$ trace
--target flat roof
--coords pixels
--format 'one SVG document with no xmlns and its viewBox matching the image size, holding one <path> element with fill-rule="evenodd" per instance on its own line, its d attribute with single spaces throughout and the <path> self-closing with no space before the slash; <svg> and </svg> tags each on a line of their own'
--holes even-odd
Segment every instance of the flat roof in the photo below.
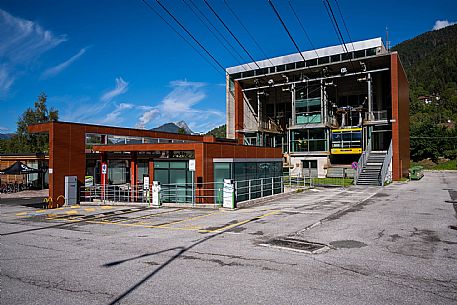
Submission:
<svg viewBox="0 0 457 305">
<path fill-rule="evenodd" d="M 257 64 L 261 68 L 275 67 L 274 66 L 303 61 L 303 59 L 298 52 L 292 54 L 271 58 L 259 61 L 256 61 L 257 65 L 252 62 L 232 67 L 226 68 L 226 73 L 231 74 L 258 69 Z M 306 61 L 307 60 L 316 59 L 320 57 L 329 56 L 345 53 L 345 49 L 342 44 L 338 45 L 301 52 Z M 385 52 L 387 52 L 382 41 L 381 37 L 376 38 L 345 44 L 345 45 L 349 52 L 380 47 Z"/>
</svg>

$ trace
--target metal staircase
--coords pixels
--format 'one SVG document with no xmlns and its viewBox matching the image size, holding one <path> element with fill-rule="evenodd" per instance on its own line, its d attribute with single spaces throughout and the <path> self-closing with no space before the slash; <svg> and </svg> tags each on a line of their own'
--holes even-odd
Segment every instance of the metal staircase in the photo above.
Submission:
<svg viewBox="0 0 457 305">
<path fill-rule="evenodd" d="M 386 151 L 372 151 L 371 146 L 371 140 L 369 140 L 365 150 L 360 157 L 358 162 L 358 166 L 356 172 L 354 176 L 354 184 L 359 185 L 369 185 L 384 186 L 387 181 L 391 181 L 391 170 L 389 170 L 392 159 L 393 154 L 392 149 L 392 140 L 390 143 L 389 148 L 386 153 Z"/>
<path fill-rule="evenodd" d="M 366 163 L 362 168 L 358 176 L 356 184 L 359 185 L 374 185 L 379 186 L 383 184 L 380 180 L 381 174 L 383 167 L 384 161 L 387 155 L 387 152 L 381 152 L 371 151 L 368 155 Z"/>
</svg>

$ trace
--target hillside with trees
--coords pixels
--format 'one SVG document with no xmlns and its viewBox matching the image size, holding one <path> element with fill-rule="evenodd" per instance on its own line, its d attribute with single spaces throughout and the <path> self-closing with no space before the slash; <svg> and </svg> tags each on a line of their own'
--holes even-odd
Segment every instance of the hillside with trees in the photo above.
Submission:
<svg viewBox="0 0 457 305">
<path fill-rule="evenodd" d="M 19 118 L 17 124 L 17 130 L 15 134 L 9 138 L 0 140 L 0 153 L 29 153 L 48 152 L 48 134 L 30 134 L 27 129 L 29 125 L 54 121 L 58 121 L 58 111 L 54 109 L 48 110 L 46 103 L 47 99 L 47 95 L 41 92 L 34 104 L 34 108 L 28 108 Z"/>
<path fill-rule="evenodd" d="M 452 159 L 457 159 L 457 131 L 455 127 L 457 120 L 457 24 L 441 29 L 425 33 L 397 45 L 392 50 L 399 52 L 402 63 L 406 71 L 410 87 L 410 124 L 411 146 L 411 157 L 414 161 L 418 161 L 429 158 L 435 162 L 441 157 Z"/>
<path fill-rule="evenodd" d="M 206 133 L 208 135 L 212 135 L 216 137 L 217 138 L 226 138 L 226 126 L 224 123 L 223 125 L 216 127 Z"/>
</svg>

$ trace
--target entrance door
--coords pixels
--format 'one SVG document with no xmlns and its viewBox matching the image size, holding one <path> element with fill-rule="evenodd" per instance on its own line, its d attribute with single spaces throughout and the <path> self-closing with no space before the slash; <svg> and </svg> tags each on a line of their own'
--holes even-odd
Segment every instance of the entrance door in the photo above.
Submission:
<svg viewBox="0 0 457 305">
<path fill-rule="evenodd" d="M 302 160 L 303 168 L 303 176 L 306 177 L 318 177 L 317 162 L 317 160 Z"/>
</svg>

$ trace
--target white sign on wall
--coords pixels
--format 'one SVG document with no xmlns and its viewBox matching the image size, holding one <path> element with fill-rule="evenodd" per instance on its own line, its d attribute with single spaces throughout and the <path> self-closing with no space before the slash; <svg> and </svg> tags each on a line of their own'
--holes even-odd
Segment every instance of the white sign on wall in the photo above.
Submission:
<svg viewBox="0 0 457 305">
<path fill-rule="evenodd" d="M 191 160 L 189 160 L 189 171 L 195 171 L 196 165 L 195 160 L 193 159 Z"/>
</svg>

